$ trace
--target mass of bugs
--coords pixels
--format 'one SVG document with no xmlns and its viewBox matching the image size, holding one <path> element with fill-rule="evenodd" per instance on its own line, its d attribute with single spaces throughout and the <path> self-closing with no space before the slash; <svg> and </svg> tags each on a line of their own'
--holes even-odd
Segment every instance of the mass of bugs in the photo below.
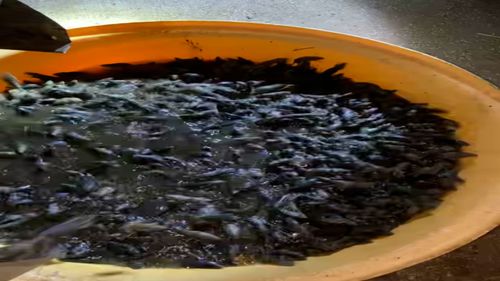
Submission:
<svg viewBox="0 0 500 281">
<path fill-rule="evenodd" d="M 442 196 L 459 185 L 459 159 L 474 155 L 462 150 L 467 143 L 457 138 L 458 122 L 443 117 L 444 111 L 422 104 L 413 103 L 397 95 L 396 91 L 383 89 L 374 84 L 351 81 L 340 73 L 346 64 L 339 64 L 320 72 L 312 65 L 321 57 L 302 57 L 291 61 L 280 58 L 258 63 L 244 59 L 178 59 L 164 63 L 128 64 L 122 63 L 102 66 L 101 71 L 61 73 L 51 76 L 32 73 L 35 82 L 20 83 L 12 76 L 5 77 L 11 88 L 0 98 L 0 244 L 10 245 L 24 239 L 31 239 L 42 230 L 83 215 L 92 216 L 92 224 L 87 220 L 70 235 L 62 232 L 55 239 L 65 261 L 116 264 L 135 268 L 152 267 L 219 268 L 259 263 L 289 266 L 310 256 L 327 255 L 350 246 L 369 242 L 374 238 L 390 235 L 393 229 L 416 215 L 439 206 Z M 0 261 L 9 259 L 1 248 Z"/>
</svg>

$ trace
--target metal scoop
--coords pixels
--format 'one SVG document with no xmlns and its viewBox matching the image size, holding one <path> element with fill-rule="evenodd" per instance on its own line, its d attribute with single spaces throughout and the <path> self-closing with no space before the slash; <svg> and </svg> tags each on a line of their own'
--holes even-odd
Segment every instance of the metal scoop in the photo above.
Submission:
<svg viewBox="0 0 500 281">
<path fill-rule="evenodd" d="M 70 47 L 71 42 L 65 29 L 54 21 L 41 13 L 16 0 L 0 0 L 0 49 L 22 50 L 33 51 L 50 52 L 65 53 Z"/>
</svg>

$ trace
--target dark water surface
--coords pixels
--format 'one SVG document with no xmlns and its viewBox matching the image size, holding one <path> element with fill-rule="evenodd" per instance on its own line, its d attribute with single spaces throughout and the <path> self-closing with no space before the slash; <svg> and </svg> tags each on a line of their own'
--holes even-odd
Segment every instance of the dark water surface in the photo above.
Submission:
<svg viewBox="0 0 500 281">
<path fill-rule="evenodd" d="M 460 180 L 457 175 L 459 158 L 471 155 L 461 151 L 465 143 L 455 138 L 458 123 L 436 115 L 443 111 L 420 104 L 414 104 L 373 84 L 354 82 L 338 73 L 345 65 L 337 65 L 319 74 L 309 63 L 320 58 L 304 57 L 290 63 L 282 58 L 257 64 L 243 59 L 204 61 L 194 59 L 139 65 L 119 64 L 107 66 L 97 73 L 62 73 L 53 77 L 33 75 L 49 82 L 11 90 L 0 117 L 0 236 L 6 242 L 33 237 L 40 230 L 74 216 L 85 214 L 97 215 L 96 224 L 69 237 L 61 237 L 59 241 L 67 260 L 119 264 L 135 267 L 201 267 L 216 268 L 257 262 L 286 265 L 313 255 L 323 255 L 391 233 L 392 229 L 420 212 L 436 207 L 445 193 L 453 189 Z"/>
</svg>

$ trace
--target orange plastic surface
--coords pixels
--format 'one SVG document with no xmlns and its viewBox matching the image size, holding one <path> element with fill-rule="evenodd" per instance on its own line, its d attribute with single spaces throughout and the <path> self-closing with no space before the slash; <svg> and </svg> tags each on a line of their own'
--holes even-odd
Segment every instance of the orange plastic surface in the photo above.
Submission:
<svg viewBox="0 0 500 281">
<path fill-rule="evenodd" d="M 386 88 L 399 90 L 399 94 L 415 102 L 424 102 L 449 111 L 448 117 L 459 121 L 462 125 L 460 137 L 472 144 L 468 149 L 480 156 L 464 161 L 461 175 L 466 181 L 457 191 L 448 195 L 440 207 L 427 216 L 419 218 L 397 228 L 392 236 L 379 239 L 370 244 L 351 247 L 329 256 L 309 258 L 293 267 L 281 267 L 262 265 L 228 268 L 220 270 L 156 269 L 134 270 L 112 266 L 66 263 L 60 263 L 39 267 L 19 277 L 18 281 L 58 280 L 87 281 L 94 280 L 125 281 L 130 280 L 165 281 L 293 281 L 360 280 L 391 272 L 441 255 L 473 240 L 498 225 L 500 220 L 500 92 L 495 87 L 466 71 L 435 58 L 413 51 L 357 37 L 316 30 L 259 24 L 220 22 L 157 22 L 103 26 L 72 30 L 73 48 L 66 54 L 0 52 L 0 71 L 8 71 L 23 79 L 27 71 L 49 74 L 65 71 L 75 71 L 109 63 L 159 61 L 180 57 L 185 58 L 243 57 L 258 61 L 281 57 L 320 56 L 326 58 L 314 64 L 321 70 L 340 62 L 349 63 L 344 73 L 355 80 L 372 82 Z"/>
</svg>

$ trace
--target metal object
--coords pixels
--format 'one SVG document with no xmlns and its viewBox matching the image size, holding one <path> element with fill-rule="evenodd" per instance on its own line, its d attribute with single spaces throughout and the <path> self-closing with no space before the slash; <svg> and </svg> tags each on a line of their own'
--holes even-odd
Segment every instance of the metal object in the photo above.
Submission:
<svg viewBox="0 0 500 281">
<path fill-rule="evenodd" d="M 39 12 L 16 0 L 0 0 L 0 49 L 26 50 L 31 51 L 51 52 L 64 53 L 69 49 L 71 42 L 65 29 L 54 21 Z"/>
</svg>

